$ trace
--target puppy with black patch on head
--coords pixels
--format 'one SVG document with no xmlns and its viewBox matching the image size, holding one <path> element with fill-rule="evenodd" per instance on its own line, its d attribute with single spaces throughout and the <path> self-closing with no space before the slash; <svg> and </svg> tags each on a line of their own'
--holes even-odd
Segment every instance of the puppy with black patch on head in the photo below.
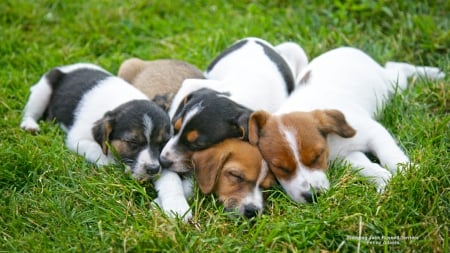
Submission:
<svg viewBox="0 0 450 253">
<path fill-rule="evenodd" d="M 314 200 L 315 195 L 330 188 L 326 174 L 327 162 L 338 158 L 348 163 L 355 169 L 375 183 L 377 190 L 382 192 L 390 178 L 404 165 L 409 163 L 409 159 L 390 134 L 375 118 L 377 113 L 387 102 L 397 89 L 401 91 L 407 87 L 407 77 L 418 76 L 439 79 L 445 75 L 438 69 L 433 67 L 418 67 L 405 63 L 389 62 L 383 67 L 362 51 L 354 48 L 342 47 L 325 53 L 312 60 L 304 69 L 298 79 L 299 86 L 274 115 L 264 111 L 258 111 L 252 114 L 249 123 L 249 141 L 258 147 L 278 181 L 291 198 L 298 202 L 310 202 Z M 367 157 L 367 153 L 373 154 L 380 162 L 373 162 Z"/>
<path fill-rule="evenodd" d="M 188 79 L 183 82 L 182 86 L 174 98 L 169 112 L 174 130 L 174 135 L 165 146 L 161 154 L 161 163 L 171 170 L 179 172 L 191 171 L 190 160 L 193 153 L 207 148 L 228 138 L 239 138 L 243 140 L 248 140 L 247 126 L 249 117 L 253 110 L 263 109 L 270 111 L 275 111 L 287 97 L 293 89 L 296 76 L 299 72 L 298 68 L 307 62 L 307 58 L 302 49 L 294 43 L 284 43 L 274 47 L 264 40 L 256 38 L 247 38 L 238 41 L 219 55 L 208 67 L 205 74 L 207 80 Z M 297 57 L 286 57 L 286 55 L 296 55 Z"/>
<path fill-rule="evenodd" d="M 189 78 L 204 79 L 204 75 L 198 68 L 191 64 L 184 61 L 169 59 L 160 59 L 147 61 L 137 58 L 130 58 L 122 63 L 118 72 L 118 76 L 129 82 L 144 93 L 153 101 L 166 111 L 168 111 L 173 98 L 179 89 L 183 81 Z"/>
<path fill-rule="evenodd" d="M 167 142 L 171 135 L 170 121 L 167 114 L 141 92 L 123 80 L 112 75 L 97 65 L 80 63 L 55 68 L 44 75 L 31 89 L 31 93 L 23 113 L 23 117 L 20 127 L 30 132 L 37 132 L 39 128 L 37 121 L 46 114 L 47 119 L 56 120 L 67 134 L 66 144 L 69 149 L 83 156 L 90 162 L 103 165 L 115 162 L 116 158 L 125 164 L 135 179 L 144 180 L 160 173 L 159 155 L 163 145 Z"/>
</svg>

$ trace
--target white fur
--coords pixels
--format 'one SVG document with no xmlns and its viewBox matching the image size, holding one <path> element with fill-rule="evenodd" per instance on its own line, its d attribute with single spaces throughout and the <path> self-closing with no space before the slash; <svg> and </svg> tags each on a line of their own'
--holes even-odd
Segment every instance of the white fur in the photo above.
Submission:
<svg viewBox="0 0 450 253">
<path fill-rule="evenodd" d="M 157 205 L 162 208 L 167 215 L 171 217 L 177 217 L 182 218 L 185 222 L 192 218 L 192 213 L 188 204 L 187 199 L 191 193 L 192 186 L 192 182 L 188 179 L 182 181 L 180 177 L 177 173 L 167 170 L 163 170 L 159 179 L 155 183 L 155 188 L 158 192 L 158 198 L 154 200 Z"/>
<path fill-rule="evenodd" d="M 250 191 L 244 198 L 240 207 L 239 213 L 244 214 L 245 212 L 245 207 L 249 205 L 252 205 L 256 207 L 259 212 L 262 212 L 264 207 L 263 206 L 263 195 L 260 186 L 263 181 L 267 175 L 269 171 L 269 168 L 267 164 L 263 159 L 262 162 L 260 173 L 258 176 L 256 183 L 253 189 L 253 191 Z"/>
<path fill-rule="evenodd" d="M 383 191 L 387 182 L 396 171 L 402 169 L 397 165 L 410 163 L 408 158 L 385 128 L 375 120 L 376 113 L 382 108 L 394 92 L 397 86 L 400 90 L 407 88 L 407 78 L 413 76 L 422 76 L 435 79 L 441 78 L 445 75 L 438 69 L 431 67 L 418 67 L 405 63 L 389 62 L 384 69 L 371 58 L 360 50 L 352 48 L 339 48 L 325 53 L 314 59 L 303 70 L 299 80 L 309 73 L 310 75 L 306 82 L 300 85 L 275 114 L 281 114 L 296 111 L 310 111 L 316 109 L 337 109 L 344 113 L 347 121 L 356 131 L 356 135 L 351 138 L 343 138 L 333 134 L 328 136 L 328 142 L 330 150 L 329 160 L 340 158 L 349 163 L 363 175 L 368 177 L 375 182 L 379 191 Z M 296 183 L 284 183 L 287 192 L 291 192 L 290 196 L 300 196 Z M 379 158 L 381 165 L 372 162 L 365 156 L 364 152 L 371 152 Z"/>
</svg>

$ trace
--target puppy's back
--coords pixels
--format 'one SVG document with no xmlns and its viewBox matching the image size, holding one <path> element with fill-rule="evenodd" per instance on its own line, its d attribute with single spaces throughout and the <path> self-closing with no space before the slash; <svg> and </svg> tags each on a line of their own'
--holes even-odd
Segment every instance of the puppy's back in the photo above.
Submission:
<svg viewBox="0 0 450 253">
<path fill-rule="evenodd" d="M 173 97 L 180 87 L 183 81 L 188 78 L 203 79 L 204 77 L 203 73 L 196 67 L 186 62 L 172 59 L 164 59 L 149 61 L 144 61 L 136 58 L 132 58 L 124 62 L 120 67 L 118 75 L 132 84 L 144 93 L 152 100 L 162 107 L 167 110 Z"/>
</svg>

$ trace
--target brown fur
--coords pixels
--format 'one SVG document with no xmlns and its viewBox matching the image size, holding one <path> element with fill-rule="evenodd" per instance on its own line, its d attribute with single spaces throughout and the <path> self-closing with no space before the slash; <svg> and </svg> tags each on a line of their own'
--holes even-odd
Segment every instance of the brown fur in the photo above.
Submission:
<svg viewBox="0 0 450 253">
<path fill-rule="evenodd" d="M 148 96 L 151 99 L 167 111 L 174 96 L 184 80 L 190 78 L 203 79 L 204 77 L 203 73 L 196 67 L 186 62 L 170 59 L 162 59 L 149 61 L 145 61 L 137 58 L 130 58 L 122 63 L 117 75 L 135 86 Z"/>
<path fill-rule="evenodd" d="M 195 176 L 200 189 L 204 194 L 213 193 L 217 195 L 220 201 L 222 201 L 227 209 L 237 208 L 247 193 L 252 191 L 261 172 L 263 159 L 258 149 L 247 142 L 236 139 L 228 139 L 205 150 L 194 152 L 192 159 L 194 164 L 195 172 Z M 269 172 L 260 185 L 261 188 L 269 188 L 274 182 L 274 176 Z"/>
</svg>

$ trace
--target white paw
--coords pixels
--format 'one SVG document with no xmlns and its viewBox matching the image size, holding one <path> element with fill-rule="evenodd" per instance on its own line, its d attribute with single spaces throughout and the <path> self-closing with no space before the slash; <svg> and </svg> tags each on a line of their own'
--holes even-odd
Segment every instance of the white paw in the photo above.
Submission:
<svg viewBox="0 0 450 253">
<path fill-rule="evenodd" d="M 39 130 L 39 126 L 37 122 L 33 119 L 28 117 L 23 119 L 20 125 L 20 127 L 28 132 L 33 133 L 33 134 L 38 132 Z"/>
<path fill-rule="evenodd" d="M 160 207 L 168 217 L 174 218 L 178 217 L 182 219 L 184 222 L 188 222 L 192 217 L 192 213 L 190 209 L 190 207 L 185 198 L 177 198 L 165 199 L 163 202 L 158 196 L 152 203 L 152 205 L 156 205 Z"/>
<path fill-rule="evenodd" d="M 379 170 L 372 178 L 373 182 L 376 184 L 377 192 L 381 194 L 382 193 L 383 193 L 389 180 L 391 179 L 392 175 L 389 171 L 385 170 Z"/>
</svg>

